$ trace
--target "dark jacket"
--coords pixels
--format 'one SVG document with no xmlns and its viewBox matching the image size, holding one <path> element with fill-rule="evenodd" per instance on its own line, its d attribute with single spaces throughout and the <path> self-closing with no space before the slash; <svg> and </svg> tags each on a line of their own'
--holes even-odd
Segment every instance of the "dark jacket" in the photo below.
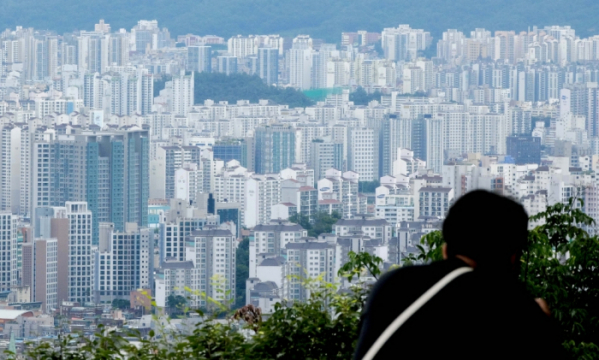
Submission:
<svg viewBox="0 0 599 360">
<path fill-rule="evenodd" d="M 514 276 L 492 274 L 478 269 L 462 275 L 451 282 L 408 320 L 387 342 L 375 359 L 434 359 L 439 358 L 472 359 L 563 359 L 565 355 L 561 344 L 560 333 L 554 321 L 544 313 Z M 375 285 L 363 312 L 360 338 L 354 359 L 361 360 L 370 347 L 391 322 L 420 296 L 447 274 L 457 268 L 467 265 L 460 260 L 453 259 L 422 266 L 405 267 L 385 274 Z"/>
</svg>

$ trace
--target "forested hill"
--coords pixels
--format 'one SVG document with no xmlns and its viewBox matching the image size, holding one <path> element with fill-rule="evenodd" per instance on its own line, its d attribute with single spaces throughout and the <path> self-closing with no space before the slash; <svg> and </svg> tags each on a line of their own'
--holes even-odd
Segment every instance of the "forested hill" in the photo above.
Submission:
<svg viewBox="0 0 599 360">
<path fill-rule="evenodd" d="M 205 99 L 210 99 L 216 101 L 227 101 L 231 104 L 235 104 L 239 100 L 248 100 L 253 103 L 257 103 L 260 99 L 269 100 L 276 104 L 289 105 L 290 108 L 311 106 L 313 102 L 301 92 L 292 88 L 281 88 L 267 85 L 257 76 L 252 76 L 241 73 L 227 75 L 220 73 L 203 73 L 195 73 L 194 90 L 194 100 L 195 104 L 203 104 Z M 163 87 L 164 86 L 163 85 L 154 84 Z"/>
<path fill-rule="evenodd" d="M 168 27 L 173 35 L 191 33 L 200 35 L 211 34 L 227 37 L 238 34 L 261 34 L 278 33 L 289 36 L 304 33 L 333 42 L 339 42 L 341 31 L 355 31 L 360 29 L 379 32 L 385 27 L 396 26 L 401 23 L 429 30 L 437 40 L 444 29 L 453 28 L 468 32 L 477 27 L 483 27 L 489 30 L 525 30 L 528 26 L 571 25 L 582 36 L 599 33 L 599 26 L 596 21 L 599 16 L 599 1 L 595 0 L 417 0 L 363 0 L 359 1 L 337 0 L 222 0 L 218 1 L 208 0 L 1 0 L 0 29 L 12 28 L 16 25 L 67 32 L 77 29 L 93 30 L 93 25 L 102 17 L 115 29 L 124 28 L 130 30 L 139 19 L 158 20 L 160 26 Z"/>
</svg>

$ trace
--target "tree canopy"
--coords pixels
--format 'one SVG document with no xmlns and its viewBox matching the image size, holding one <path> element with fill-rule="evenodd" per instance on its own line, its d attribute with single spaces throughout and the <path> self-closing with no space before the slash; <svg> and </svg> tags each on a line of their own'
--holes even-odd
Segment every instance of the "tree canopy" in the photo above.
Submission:
<svg viewBox="0 0 599 360">
<path fill-rule="evenodd" d="M 187 299 L 180 295 L 176 295 L 172 294 L 168 296 L 166 305 L 170 309 L 171 313 L 172 314 L 179 313 L 183 313 L 185 309 L 185 305 L 187 304 Z"/>
<path fill-rule="evenodd" d="M 332 227 L 342 216 L 337 212 L 333 212 L 331 215 L 326 212 L 318 212 L 311 218 L 305 215 L 298 213 L 289 218 L 289 221 L 301 225 L 304 229 L 308 230 L 308 236 L 314 237 L 318 237 L 321 233 L 331 233 Z"/>
<path fill-rule="evenodd" d="M 314 103 L 301 92 L 292 88 L 281 88 L 267 85 L 257 76 L 252 76 L 242 73 L 228 75 L 221 73 L 196 73 L 194 85 L 194 100 L 196 104 L 202 104 L 207 98 L 216 101 L 227 101 L 234 104 L 239 100 L 248 100 L 253 103 L 256 103 L 262 99 L 270 100 L 276 104 L 287 105 L 291 108 L 296 107 L 304 107 L 312 105 Z"/>
<path fill-rule="evenodd" d="M 560 203 L 550 206 L 544 211 L 531 217 L 531 220 L 542 224 L 529 231 L 527 248 L 523 251 L 520 279 L 527 287 L 533 297 L 546 299 L 553 316 L 558 322 L 563 332 L 564 346 L 574 357 L 582 359 L 599 359 L 599 270 L 599 237 L 590 235 L 584 228 L 595 224 L 593 219 L 582 211 L 582 200 L 571 198 L 567 204 Z M 444 242 L 440 231 L 435 231 L 422 238 L 418 247 L 420 253 L 406 258 L 406 263 L 437 261 L 442 258 L 441 248 Z"/>
<path fill-rule="evenodd" d="M 245 237 L 238 246 L 236 250 L 236 297 L 235 306 L 239 308 L 245 305 L 246 299 L 246 281 L 249 276 L 249 238 Z"/>
<path fill-rule="evenodd" d="M 359 192 L 362 193 L 373 193 L 377 190 L 375 189 L 380 186 L 380 182 L 379 180 L 375 180 L 373 181 L 360 181 L 359 184 Z"/>
<path fill-rule="evenodd" d="M 354 92 L 350 93 L 350 97 L 349 100 L 354 102 L 355 105 L 368 105 L 368 103 L 374 100 L 381 102 L 381 94 L 378 90 L 373 93 L 367 93 L 360 85 Z"/>
<path fill-rule="evenodd" d="M 128 309 L 132 306 L 131 305 L 129 300 L 119 299 L 114 299 L 112 302 L 112 307 L 117 309 L 124 310 Z"/>
</svg>

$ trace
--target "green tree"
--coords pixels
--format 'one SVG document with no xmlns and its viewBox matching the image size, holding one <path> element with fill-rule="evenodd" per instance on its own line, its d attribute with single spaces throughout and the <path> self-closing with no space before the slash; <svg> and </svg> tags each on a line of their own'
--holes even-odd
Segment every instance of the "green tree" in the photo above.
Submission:
<svg viewBox="0 0 599 360">
<path fill-rule="evenodd" d="M 542 224 L 529 231 L 527 248 L 523 251 L 520 280 L 525 283 L 532 296 L 545 299 L 551 308 L 552 315 L 558 322 L 563 332 L 565 348 L 574 356 L 581 359 L 599 359 L 599 270 L 599 238 L 588 234 L 584 227 L 593 225 L 595 221 L 581 210 L 583 203 L 581 199 L 570 199 L 566 204 L 558 203 L 548 207 L 545 211 L 532 216 L 530 220 Z M 406 264 L 439 261 L 442 257 L 441 248 L 443 241 L 441 232 L 437 231 L 423 237 L 418 246 L 419 254 L 411 256 L 404 260 Z"/>
<path fill-rule="evenodd" d="M 376 180 L 372 181 L 360 181 L 358 185 L 359 185 L 359 192 L 362 193 L 373 193 L 377 190 L 375 189 L 380 186 L 380 182 L 379 180 Z"/>
<path fill-rule="evenodd" d="M 189 336 L 163 329 L 151 330 L 147 336 L 123 330 L 115 331 L 100 327 L 94 337 L 60 336 L 56 339 L 45 339 L 39 343 L 25 345 L 28 358 L 41 360 L 60 359 L 68 360 L 122 358 L 146 360 L 153 359 L 351 359 L 358 337 L 359 319 L 369 287 L 359 283 L 349 291 L 339 292 L 336 286 L 317 279 L 307 279 L 304 285 L 310 289 L 310 298 L 304 302 L 282 302 L 276 305 L 274 313 L 264 321 L 259 309 L 247 306 L 217 321 L 216 315 L 198 312 L 204 319 Z M 599 239 L 590 235 L 583 229 L 593 224 L 593 220 L 581 211 L 583 203 L 572 199 L 568 204 L 556 204 L 530 219 L 542 224 L 529 232 L 529 243 L 522 256 L 521 277 L 533 295 L 547 300 L 564 333 L 564 347 L 579 359 L 599 359 L 599 313 Z M 353 280 L 367 271 L 375 278 L 380 277 L 382 260 L 367 253 L 350 253 L 349 262 L 343 265 L 339 274 Z M 405 263 L 440 261 L 443 242 L 441 232 L 433 232 L 423 237 L 418 247 L 420 253 L 406 259 Z M 181 296 L 168 296 L 167 305 L 173 309 L 183 309 L 187 301 Z M 256 335 L 247 339 L 240 330 L 243 327 Z M 130 338 L 136 339 L 135 343 L 129 342 Z"/>
<path fill-rule="evenodd" d="M 588 234 L 582 227 L 594 225 L 594 220 L 582 211 L 583 200 L 571 198 L 567 204 L 558 203 L 549 207 L 543 212 L 531 217 L 531 221 L 539 221 L 543 224 L 530 231 L 528 247 L 523 254 L 522 279 L 533 296 L 545 299 L 564 333 L 564 346 L 579 358 L 599 359 L 599 295 L 599 238 Z"/>
<path fill-rule="evenodd" d="M 374 100 L 381 101 L 381 94 L 378 90 L 373 93 L 368 94 L 360 85 L 354 92 L 350 93 L 350 101 L 353 101 L 355 105 L 368 105 L 368 103 Z"/>
<path fill-rule="evenodd" d="M 356 253 L 351 251 L 348 253 L 349 261 L 342 266 L 338 272 L 338 276 L 346 277 L 351 282 L 355 276 L 358 280 L 365 270 L 373 277 L 378 280 L 381 273 L 381 267 L 383 264 L 383 259 L 375 255 L 365 252 Z"/>
<path fill-rule="evenodd" d="M 326 212 L 319 212 L 315 214 L 312 219 L 305 215 L 299 213 L 292 216 L 289 219 L 290 222 L 300 224 L 304 229 L 308 230 L 308 236 L 314 237 L 318 237 L 321 233 L 332 233 L 332 227 L 342 216 L 337 212 L 335 211 L 330 214 Z"/>
<path fill-rule="evenodd" d="M 285 88 L 281 88 L 267 85 L 257 75 L 251 76 L 246 74 L 240 73 L 228 75 L 221 73 L 211 73 L 204 72 L 200 73 L 196 73 L 194 79 L 194 103 L 201 104 L 208 99 L 216 101 L 227 101 L 230 103 L 235 103 L 239 100 L 248 100 L 255 103 L 261 100 L 269 100 L 277 104 L 288 105 L 290 108 L 311 106 L 313 102 L 301 92 L 289 87 Z"/>
<path fill-rule="evenodd" d="M 244 306 L 246 301 L 246 281 L 249 276 L 249 238 L 245 237 L 239 244 L 236 251 L 236 294 L 235 307 L 239 308 Z"/>
<path fill-rule="evenodd" d="M 297 213 L 292 216 L 289 219 L 290 222 L 297 224 L 301 226 L 306 230 L 310 231 L 312 229 L 312 225 L 310 217 L 306 215 L 299 213 Z M 315 219 L 317 216 L 316 214 Z"/>
<path fill-rule="evenodd" d="M 250 346 L 251 351 L 248 358 L 257 359 L 351 359 L 358 339 L 360 313 L 366 298 L 366 292 L 364 288 L 355 286 L 350 293 L 338 294 L 335 286 L 331 284 L 324 284 L 317 281 L 308 285 L 312 287 L 311 295 L 307 302 L 282 303 L 276 305 L 275 311 L 269 319 L 263 323 L 258 333 Z"/>
<path fill-rule="evenodd" d="M 184 312 L 185 305 L 187 304 L 187 299 L 181 295 L 177 295 L 171 294 L 167 299 L 167 304 L 166 304 L 169 309 L 171 314 L 179 314 Z"/>
<path fill-rule="evenodd" d="M 171 80 L 172 78 L 171 76 L 163 75 L 164 76 L 154 78 L 153 89 L 153 96 L 155 97 L 159 96 L 161 89 L 162 91 L 165 87 L 166 82 Z"/>
<path fill-rule="evenodd" d="M 127 310 L 125 309 L 130 309 L 131 305 L 129 300 L 121 299 L 114 299 L 112 302 L 112 307 L 116 309 Z"/>
<path fill-rule="evenodd" d="M 374 46 L 374 49 L 380 58 L 384 58 L 384 48 L 383 50 L 381 41 L 377 41 Z"/>
</svg>

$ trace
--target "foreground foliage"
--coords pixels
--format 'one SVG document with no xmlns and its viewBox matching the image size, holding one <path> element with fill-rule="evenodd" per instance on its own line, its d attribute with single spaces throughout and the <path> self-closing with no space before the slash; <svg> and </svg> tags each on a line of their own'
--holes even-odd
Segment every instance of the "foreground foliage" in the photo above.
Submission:
<svg viewBox="0 0 599 360">
<path fill-rule="evenodd" d="M 381 274 L 382 259 L 366 253 L 349 253 L 349 263 L 342 266 L 339 275 L 356 285 L 349 291 L 339 292 L 336 285 L 325 283 L 318 279 L 309 279 L 305 285 L 310 288 L 310 299 L 302 303 L 282 302 L 268 319 L 263 319 L 260 310 L 248 305 L 223 318 L 222 314 L 207 314 L 197 311 L 202 320 L 192 331 L 187 332 L 169 327 L 168 322 L 144 336 L 136 332 L 110 330 L 100 327 L 97 335 L 91 340 L 80 337 L 62 337 L 55 341 L 29 346 L 27 353 L 30 358 L 43 360 L 58 359 L 72 360 L 87 359 L 332 359 L 351 359 L 358 337 L 360 313 L 370 287 L 361 280 L 368 278 L 377 279 Z M 599 238 L 588 234 L 584 228 L 593 224 L 593 220 L 581 211 L 582 203 L 572 200 L 567 204 L 557 204 L 530 219 L 542 224 L 529 232 L 529 244 L 522 257 L 521 279 L 535 297 L 545 298 L 563 331 L 564 346 L 576 359 L 599 359 Z M 419 253 L 406 258 L 406 264 L 441 260 L 442 235 L 438 231 L 425 235 L 418 246 Z M 172 299 L 172 307 L 182 306 L 181 299 Z"/>
<path fill-rule="evenodd" d="M 246 284 L 245 280 L 249 277 L 249 238 L 245 237 L 239 244 L 236 250 L 236 279 L 239 279 L 236 282 L 236 288 L 235 295 L 236 293 L 235 307 L 240 308 L 245 305 L 246 289 Z"/>
<path fill-rule="evenodd" d="M 599 359 L 599 237 L 590 235 L 583 229 L 594 224 L 594 220 L 582 211 L 583 203 L 580 199 L 570 199 L 567 204 L 559 203 L 548 207 L 545 211 L 532 216 L 530 220 L 542 224 L 529 231 L 528 248 L 522 253 L 520 278 L 534 297 L 545 299 L 551 308 L 552 315 L 558 322 L 563 332 L 564 346 L 576 359 Z M 420 254 L 409 257 L 408 262 L 414 263 L 440 260 L 442 256 L 441 248 L 444 242 L 440 231 L 435 231 L 423 237 L 418 247 Z"/>
<path fill-rule="evenodd" d="M 27 354 L 31 359 L 48 360 L 61 359 L 68 360 L 101 359 L 256 359 L 348 359 L 352 357 L 358 336 L 359 314 L 366 298 L 367 292 L 358 286 L 350 293 L 338 294 L 336 286 L 322 282 L 317 279 L 308 283 L 312 290 L 312 295 L 308 302 L 277 304 L 275 313 L 263 323 L 260 311 L 250 305 L 238 310 L 233 316 L 221 321 L 216 319 L 217 315 L 207 316 L 199 310 L 198 315 L 205 318 L 189 335 L 178 331 L 166 330 L 168 325 L 157 330 L 151 330 L 147 336 L 143 336 L 138 332 L 109 330 L 101 326 L 93 340 L 72 336 L 61 337 L 55 341 L 30 346 Z M 158 323 L 162 319 L 155 318 Z"/>
</svg>

